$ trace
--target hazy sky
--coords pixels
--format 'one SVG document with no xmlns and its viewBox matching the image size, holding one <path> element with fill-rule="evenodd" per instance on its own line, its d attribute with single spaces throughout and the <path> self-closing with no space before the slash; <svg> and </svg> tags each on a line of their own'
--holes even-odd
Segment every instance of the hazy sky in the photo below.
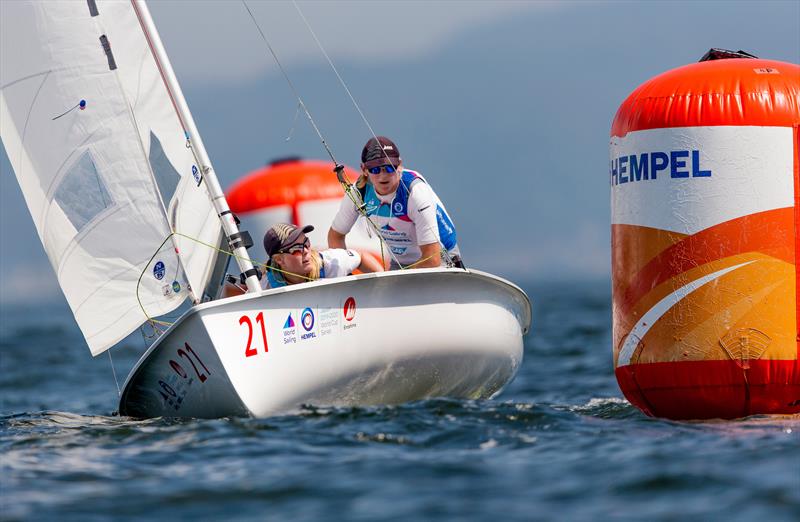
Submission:
<svg viewBox="0 0 800 522">
<path fill-rule="evenodd" d="M 608 277 L 610 260 L 609 235 L 608 132 L 617 107 L 637 85 L 666 70 L 696 61 L 711 47 L 743 49 L 764 58 L 800 63 L 800 2 L 299 2 L 304 13 L 378 134 L 390 135 L 400 147 L 406 164 L 426 175 L 455 220 L 467 264 L 520 281 Z M 149 6 L 223 187 L 272 158 L 293 155 L 326 159 L 325 151 L 304 119 L 295 120 L 296 104 L 242 3 L 234 1 L 153 1 Z M 369 133 L 291 2 L 250 1 L 249 5 L 340 161 L 357 166 L 360 150 Z M 0 302 L 62 298 L 4 152 L 0 156 Z M 292 140 L 284 140 L 294 125 Z"/>
</svg>

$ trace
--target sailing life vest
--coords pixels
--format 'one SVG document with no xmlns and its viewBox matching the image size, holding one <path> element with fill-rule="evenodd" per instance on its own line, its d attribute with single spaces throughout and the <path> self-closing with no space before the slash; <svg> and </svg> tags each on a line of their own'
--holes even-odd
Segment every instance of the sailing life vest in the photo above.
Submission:
<svg viewBox="0 0 800 522">
<path fill-rule="evenodd" d="M 319 279 L 342 277 L 351 274 L 361 263 L 361 256 L 357 251 L 348 249 L 327 249 L 322 251 L 317 252 L 321 260 L 320 267 Z M 262 281 L 262 288 L 266 289 L 271 288 L 279 288 L 288 285 L 282 273 L 271 269 L 267 266 L 266 276 Z"/>
<path fill-rule="evenodd" d="M 408 203 L 411 192 L 415 186 L 421 183 L 427 184 L 426 180 L 417 172 L 408 169 L 404 169 L 396 192 L 391 204 L 385 203 L 378 197 L 372 184 L 368 182 L 364 187 L 359 189 L 365 208 L 366 214 L 377 227 L 385 242 L 399 262 L 403 264 L 415 263 L 422 255 L 417 242 L 416 226 L 408 214 Z M 430 204 L 435 205 L 437 228 L 440 243 L 452 254 L 461 255 L 458 250 L 455 226 L 446 211 L 441 201 L 431 188 L 430 192 L 433 200 Z"/>
<path fill-rule="evenodd" d="M 262 284 L 262 288 L 267 289 L 272 289 L 281 287 L 288 286 L 288 283 L 280 272 L 274 271 L 267 267 L 266 272 L 266 282 Z M 321 267 L 320 279 L 324 277 L 323 272 L 323 268 Z"/>
</svg>

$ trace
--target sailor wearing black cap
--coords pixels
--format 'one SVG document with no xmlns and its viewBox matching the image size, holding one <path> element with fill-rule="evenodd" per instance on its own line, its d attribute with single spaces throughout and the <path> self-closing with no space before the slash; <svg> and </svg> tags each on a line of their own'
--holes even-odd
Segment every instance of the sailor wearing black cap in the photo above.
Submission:
<svg viewBox="0 0 800 522">
<path fill-rule="evenodd" d="M 368 140 L 361 153 L 361 175 L 356 184 L 365 205 L 365 212 L 392 252 L 391 269 L 406 267 L 422 268 L 441 266 L 442 245 L 448 253 L 449 260 L 456 266 L 461 266 L 455 228 L 441 201 L 424 178 L 417 172 L 403 168 L 399 150 L 389 138 L 380 136 Z M 335 248 L 346 248 L 345 238 L 360 215 L 350 196 L 344 196 L 328 234 L 328 244 Z"/>
<path fill-rule="evenodd" d="M 280 223 L 269 228 L 264 235 L 264 247 L 269 257 L 265 277 L 262 281 L 263 288 L 274 288 L 326 278 L 342 277 L 350 274 L 356 269 L 366 272 L 383 271 L 382 265 L 374 258 L 357 250 L 335 248 L 319 251 L 312 249 L 307 234 L 315 229 L 309 224 L 301 228 L 292 224 Z"/>
</svg>

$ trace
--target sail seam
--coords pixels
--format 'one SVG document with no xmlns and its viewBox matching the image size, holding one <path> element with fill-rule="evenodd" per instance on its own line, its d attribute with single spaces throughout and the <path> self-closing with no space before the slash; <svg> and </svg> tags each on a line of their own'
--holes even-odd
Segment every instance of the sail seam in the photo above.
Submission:
<svg viewBox="0 0 800 522">
<path fill-rule="evenodd" d="M 197 185 L 199 187 L 202 181 L 209 172 L 213 170 L 210 162 L 204 149 L 199 133 L 196 137 L 190 135 L 189 129 L 194 129 L 193 122 L 185 122 L 179 106 L 179 101 L 176 96 L 171 87 L 165 67 L 160 58 L 155 44 L 159 43 L 157 30 L 154 37 L 150 32 L 148 28 L 148 21 L 143 17 L 147 16 L 150 23 L 149 14 L 146 4 L 139 5 L 137 0 L 129 0 L 143 34 L 153 60 L 157 68 L 165 90 L 171 102 L 176 116 L 186 138 L 186 145 L 189 150 L 200 173 Z M 223 193 L 216 197 L 209 198 L 216 215 L 219 217 L 219 212 L 218 205 L 215 200 L 222 199 L 226 207 L 228 206 Z M 213 270 L 215 263 L 209 263 L 206 267 L 202 287 L 204 287 L 208 284 L 207 280 Z M 198 303 L 201 301 L 190 284 L 189 291 L 194 303 Z M 188 283 L 189 279 L 189 275 L 184 266 L 180 255 L 178 255 L 179 262 Z M 202 150 L 199 156 L 192 141 L 195 137 L 198 141 Z M 227 239 L 228 235 L 223 224 L 221 223 L 220 235 Z M 171 232 L 175 232 L 168 220 L 167 225 Z M 173 243 L 178 253 L 178 247 L 173 235 Z M 209 196 L 213 196 L 213 191 L 209 188 Z M 181 96 L 180 87 L 178 86 L 178 95 Z M 147 165 L 153 176 L 151 165 Z M 169 219 L 165 209 L 165 219 Z M 170 66 L 167 58 L 166 67 Z M 201 156 L 208 161 L 201 161 Z M 191 113 L 187 116 L 191 121 Z M 197 290 L 202 292 L 202 288 Z"/>
<path fill-rule="evenodd" d="M 96 216 L 77 232 L 73 238 L 58 256 L 60 261 L 58 267 L 55 269 L 57 278 L 60 279 L 65 266 L 73 250 L 80 245 L 82 239 L 103 222 L 110 216 L 122 211 L 130 205 L 123 207 L 115 203 L 96 215 Z M 46 252 L 50 249 L 45 245 Z M 42 227 L 46 231 L 46 225 Z"/>
<path fill-rule="evenodd" d="M 113 278 L 122 274 L 132 271 L 133 268 L 138 268 L 142 264 L 151 260 L 153 258 L 149 258 L 145 261 L 141 261 L 117 272 L 107 282 L 100 286 L 97 286 L 94 291 L 89 294 L 77 304 L 74 310 L 76 315 L 86 302 L 93 296 L 115 281 Z M 137 329 L 141 324 L 145 322 L 148 317 L 145 311 L 144 315 L 146 319 L 136 326 Z M 112 321 L 110 322 L 109 327 L 114 326 Z"/>
<path fill-rule="evenodd" d="M 20 143 L 20 150 L 18 153 L 18 157 L 22 157 L 22 150 L 24 149 L 25 141 L 25 137 L 27 130 L 31 113 L 32 113 L 37 100 L 40 93 L 51 72 L 50 69 L 43 79 L 32 101 L 26 116 L 26 119 L 21 136 Z M 20 171 L 19 175 L 21 178 L 24 174 Z"/>
<path fill-rule="evenodd" d="M 111 342 L 103 343 L 104 347 L 96 352 L 92 349 L 92 355 L 96 356 L 109 349 L 114 345 L 141 327 L 145 320 L 131 328 L 121 330 L 123 333 L 113 338 Z M 93 340 L 108 330 L 113 328 L 117 325 L 113 322 L 109 322 L 106 327 L 96 330 L 93 334 L 85 336 L 87 343 L 91 345 Z M 134 310 L 141 309 L 138 305 L 133 305 L 125 309 L 123 313 L 119 314 L 118 319 L 126 316 Z M 179 301 L 176 305 L 163 313 L 168 313 L 174 310 L 183 303 L 185 299 Z M 77 310 L 75 310 L 75 314 L 77 317 Z"/>
<path fill-rule="evenodd" d="M 170 237 L 174 238 L 174 231 L 169 221 L 168 212 L 151 165 L 142 140 L 141 129 L 128 96 L 121 83 L 119 75 L 114 75 L 119 92 L 125 101 L 125 106 L 132 129 L 135 134 L 135 139 L 146 167 L 145 170 L 150 174 L 151 187 L 155 193 L 161 206 L 163 222 L 167 230 L 171 233 Z M 188 274 L 179 251 L 178 244 L 173 240 L 172 244 L 180 271 L 184 276 L 187 282 L 187 290 L 194 303 L 199 301 L 188 281 Z M 136 14 L 145 39 L 163 82 L 163 74 L 160 64 L 152 52 L 152 47 L 148 34 L 141 22 L 135 3 L 131 3 Z M 179 115 L 171 93 L 165 82 L 164 87 L 171 100 L 181 127 L 185 129 Z M 99 29 L 105 29 L 98 20 L 97 24 Z M 138 283 L 137 285 L 137 296 L 138 294 Z M 183 176 L 180 181 L 184 181 Z"/>
</svg>

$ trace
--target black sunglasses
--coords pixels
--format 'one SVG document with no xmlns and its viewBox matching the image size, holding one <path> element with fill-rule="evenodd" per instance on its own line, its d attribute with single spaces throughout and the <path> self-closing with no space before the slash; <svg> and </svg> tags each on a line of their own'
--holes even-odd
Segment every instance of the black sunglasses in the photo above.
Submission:
<svg viewBox="0 0 800 522">
<path fill-rule="evenodd" d="M 296 243 L 289 246 L 281 250 L 277 253 L 285 253 L 292 254 L 301 253 L 305 249 L 310 249 L 310 240 L 306 237 L 304 241 L 300 243 Z"/>
</svg>

